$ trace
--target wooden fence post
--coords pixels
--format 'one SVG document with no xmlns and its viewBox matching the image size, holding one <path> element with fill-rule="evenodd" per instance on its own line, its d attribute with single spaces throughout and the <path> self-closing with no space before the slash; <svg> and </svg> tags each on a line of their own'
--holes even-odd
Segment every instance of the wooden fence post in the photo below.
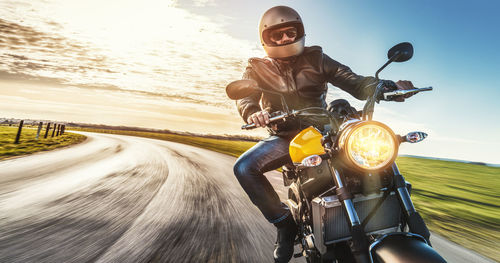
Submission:
<svg viewBox="0 0 500 263">
<path fill-rule="evenodd" d="M 59 136 L 61 124 L 58 124 L 57 126 L 56 137 Z"/>
<path fill-rule="evenodd" d="M 64 134 L 65 130 L 65 125 L 62 125 L 61 134 L 61 135 Z"/>
<path fill-rule="evenodd" d="M 20 138 L 23 125 L 24 121 L 25 120 L 21 120 L 19 124 L 19 126 L 15 141 L 14 143 L 17 144 L 19 143 Z"/>
<path fill-rule="evenodd" d="M 51 122 L 47 123 L 46 130 L 44 137 L 45 138 L 47 138 L 49 130 L 50 130 L 50 123 Z"/>
<path fill-rule="evenodd" d="M 43 122 L 39 122 L 37 133 L 36 138 L 37 141 L 39 139 L 40 131 L 42 130 Z"/>
<path fill-rule="evenodd" d="M 57 125 L 58 124 L 54 124 L 52 133 L 51 137 L 54 137 Z"/>
</svg>

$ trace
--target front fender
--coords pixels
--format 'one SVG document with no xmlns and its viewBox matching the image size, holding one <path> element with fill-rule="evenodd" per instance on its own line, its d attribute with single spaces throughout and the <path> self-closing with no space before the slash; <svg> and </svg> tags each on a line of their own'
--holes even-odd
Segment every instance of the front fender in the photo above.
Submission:
<svg viewBox="0 0 500 263">
<path fill-rule="evenodd" d="M 389 262 L 394 263 L 447 263 L 430 245 L 429 247 L 424 238 L 418 235 L 410 233 L 391 233 L 374 242 L 370 247 L 370 255 L 373 263 L 385 263 Z"/>
</svg>

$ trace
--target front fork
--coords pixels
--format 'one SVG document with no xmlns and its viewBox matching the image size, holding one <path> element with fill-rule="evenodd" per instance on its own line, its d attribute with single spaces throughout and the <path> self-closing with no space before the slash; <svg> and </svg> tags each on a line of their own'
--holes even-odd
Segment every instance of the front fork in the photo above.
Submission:
<svg viewBox="0 0 500 263">
<path fill-rule="evenodd" d="M 420 235 L 426 240 L 429 245 L 431 245 L 430 240 L 430 233 L 423 219 L 417 211 L 416 211 L 407 189 L 405 181 L 398 168 L 394 162 L 392 168 L 394 176 L 394 183 L 400 204 L 404 209 L 404 214 L 408 224 L 410 232 Z"/>
<path fill-rule="evenodd" d="M 338 197 L 341 202 L 349 224 L 351 228 L 352 240 L 352 245 L 351 249 L 357 263 L 371 262 L 368 251 L 369 251 L 369 243 L 362 224 L 355 209 L 353 201 L 353 196 L 347 189 L 338 171 L 331 165 L 328 166 L 332 168 L 332 173 L 336 186 L 336 192 Z M 420 235 L 425 238 L 428 244 L 430 245 L 430 233 L 425 224 L 420 214 L 416 211 L 410 196 L 404 179 L 395 163 L 393 163 L 392 168 L 394 176 L 394 182 L 397 196 L 401 206 L 404 208 L 404 214 L 411 232 Z"/>
<path fill-rule="evenodd" d="M 359 219 L 358 215 L 355 209 L 353 201 L 353 196 L 348 190 L 345 186 L 339 173 L 331 164 L 332 173 L 336 186 L 336 192 L 337 196 L 341 202 L 345 213 L 347 216 L 349 226 L 350 224 L 352 239 L 352 245 L 351 250 L 357 263 L 367 263 L 371 262 L 368 252 L 369 248 L 369 243 L 367 238 L 362 224 Z"/>
</svg>

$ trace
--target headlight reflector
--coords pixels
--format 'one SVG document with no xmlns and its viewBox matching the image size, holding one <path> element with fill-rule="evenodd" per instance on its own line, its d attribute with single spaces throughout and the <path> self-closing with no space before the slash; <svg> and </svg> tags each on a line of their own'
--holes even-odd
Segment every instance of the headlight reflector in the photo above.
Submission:
<svg viewBox="0 0 500 263">
<path fill-rule="evenodd" d="M 355 166 L 364 170 L 373 171 L 381 169 L 384 169 L 394 161 L 397 155 L 397 151 L 398 147 L 395 136 L 390 128 L 378 122 L 371 121 L 369 122 L 360 122 L 347 128 L 341 136 L 339 144 L 341 146 L 346 158 Z"/>
</svg>

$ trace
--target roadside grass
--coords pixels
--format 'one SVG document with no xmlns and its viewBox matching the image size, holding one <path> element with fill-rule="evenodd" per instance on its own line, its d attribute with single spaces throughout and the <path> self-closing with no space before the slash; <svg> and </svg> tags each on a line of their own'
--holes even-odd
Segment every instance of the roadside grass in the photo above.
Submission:
<svg viewBox="0 0 500 263">
<path fill-rule="evenodd" d="M 40 134 L 39 140 L 36 140 L 37 127 L 23 126 L 19 144 L 13 144 L 19 127 L 9 126 L 0 126 L 0 160 L 22 155 L 31 154 L 36 152 L 52 150 L 58 148 L 63 147 L 82 142 L 87 138 L 83 135 L 65 132 L 65 134 L 56 137 L 50 137 L 51 133 L 46 139 L 43 137 L 45 130 L 44 128 Z"/>
<path fill-rule="evenodd" d="M 430 230 L 439 234 L 458 244 L 500 262 L 500 207 L 499 203 L 500 173 L 500 168 L 473 164 L 406 157 L 398 157 L 397 162 L 401 172 L 413 185 L 412 198 L 416 207 L 426 221 Z M 183 135 L 148 132 L 113 130 L 85 128 L 70 128 L 76 130 L 137 136 L 171 141 L 196 146 L 237 157 L 256 143 L 254 142 L 216 139 Z"/>
<path fill-rule="evenodd" d="M 70 127 L 66 128 L 76 131 L 85 131 L 103 133 L 126 135 L 144 137 L 163 140 L 171 141 L 190 145 L 226 154 L 237 157 L 257 142 L 229 140 L 225 140 L 201 137 L 165 133 L 151 132 L 136 131 L 103 129 L 87 128 L 81 128 Z"/>
<path fill-rule="evenodd" d="M 403 175 L 413 186 L 412 198 L 418 211 L 421 213 L 431 230 L 463 246 L 476 251 L 495 260 L 500 262 L 500 190 L 500 168 L 496 167 L 447 161 L 422 159 L 407 157 L 398 157 L 397 162 Z"/>
</svg>

